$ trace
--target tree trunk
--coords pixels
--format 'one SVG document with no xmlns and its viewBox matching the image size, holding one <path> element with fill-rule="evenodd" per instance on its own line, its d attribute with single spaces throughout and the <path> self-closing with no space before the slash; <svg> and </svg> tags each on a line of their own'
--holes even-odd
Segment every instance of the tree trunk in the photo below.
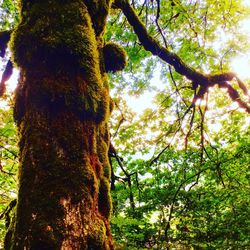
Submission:
<svg viewBox="0 0 250 250">
<path fill-rule="evenodd" d="M 108 158 L 109 137 L 107 123 L 111 110 L 112 103 L 109 96 L 109 92 L 104 70 L 102 51 L 103 43 L 103 34 L 105 27 L 106 19 L 110 6 L 110 0 L 42 0 L 23 0 L 20 5 L 21 21 L 19 25 L 12 36 L 11 44 L 15 63 L 19 66 L 21 73 L 16 94 L 14 114 L 18 127 L 20 139 L 20 159 L 18 199 L 16 213 L 5 239 L 5 249 L 49 249 L 53 250 L 60 249 L 113 249 L 112 239 L 109 224 L 111 208 L 110 187 L 110 168 Z"/>
</svg>

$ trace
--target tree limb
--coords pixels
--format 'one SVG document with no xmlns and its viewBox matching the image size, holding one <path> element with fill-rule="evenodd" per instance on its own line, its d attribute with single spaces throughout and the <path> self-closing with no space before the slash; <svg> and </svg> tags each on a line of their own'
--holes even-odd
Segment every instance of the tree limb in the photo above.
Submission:
<svg viewBox="0 0 250 250">
<path fill-rule="evenodd" d="M 173 66 L 176 72 L 184 76 L 191 81 L 195 87 L 201 86 L 197 97 L 202 98 L 209 88 L 217 84 L 221 87 L 220 85 L 222 85 L 228 89 L 229 95 L 232 99 L 238 103 L 240 107 L 246 110 L 246 112 L 250 113 L 250 106 L 245 101 L 241 100 L 237 91 L 229 84 L 225 85 L 225 83 L 236 79 L 240 87 L 246 95 L 245 86 L 239 79 L 236 74 L 232 72 L 228 72 L 219 74 L 204 74 L 196 70 L 189 66 L 177 55 L 161 45 L 157 40 L 148 34 L 147 30 L 144 25 L 139 19 L 137 15 L 132 7 L 127 0 L 115 0 L 112 7 L 121 9 L 127 19 L 129 23 L 133 28 L 137 36 L 143 47 L 154 55 L 160 58 L 167 63 Z M 237 98 L 233 97 L 230 93 L 232 93 L 232 91 Z"/>
</svg>

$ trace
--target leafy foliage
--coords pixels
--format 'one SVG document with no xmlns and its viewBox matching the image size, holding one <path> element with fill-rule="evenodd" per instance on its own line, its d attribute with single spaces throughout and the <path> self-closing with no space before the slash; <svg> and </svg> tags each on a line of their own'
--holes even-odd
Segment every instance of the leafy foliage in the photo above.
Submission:
<svg viewBox="0 0 250 250">
<path fill-rule="evenodd" d="M 199 148 L 190 146 L 187 150 L 178 149 L 177 145 L 168 148 L 156 163 L 150 166 L 149 162 L 144 160 L 148 155 L 144 155 L 139 159 L 131 158 L 130 153 L 123 152 L 121 156 L 124 160 L 124 165 L 129 173 L 138 173 L 139 181 L 134 174 L 132 178 L 132 190 L 123 182 L 117 182 L 114 194 L 114 205 L 113 229 L 118 240 L 123 243 L 126 250 L 130 247 L 144 247 L 148 246 L 165 249 L 167 240 L 169 247 L 182 246 L 206 249 L 246 249 L 249 243 L 248 239 L 249 189 L 249 151 L 250 147 L 249 134 L 241 129 L 248 125 L 244 124 L 244 115 L 239 113 L 227 119 L 227 123 L 233 123 L 234 137 L 229 130 L 229 126 L 222 127 L 220 133 L 212 135 L 215 139 L 212 144 L 205 147 L 205 154 L 201 164 L 201 152 Z M 129 199 L 131 190 L 136 206 L 133 210 Z M 140 241 L 133 239 L 133 229 L 135 234 L 144 234 Z M 124 175 L 117 165 L 119 176 Z M 128 221 L 136 219 L 137 224 Z M 241 119 L 241 124 L 235 124 Z M 131 224 L 125 228 L 126 223 Z"/>
<path fill-rule="evenodd" d="M 112 230 L 119 249 L 247 249 L 250 244 L 248 236 L 250 227 L 249 214 L 250 201 L 249 168 L 250 162 L 249 117 L 231 101 L 227 94 L 215 87 L 211 88 L 202 100 L 197 100 L 192 106 L 194 90 L 189 80 L 177 73 L 169 66 L 143 49 L 137 37 L 119 9 L 114 9 L 110 17 L 105 37 L 106 42 L 116 42 L 125 48 L 129 59 L 125 72 L 109 75 L 112 95 L 115 105 L 111 122 L 111 138 L 115 151 L 110 156 L 113 172 L 112 185 L 113 207 Z M 158 40 L 161 45 L 169 48 L 176 53 L 189 65 L 203 72 L 223 72 L 230 69 L 230 61 L 235 55 L 246 52 L 249 48 L 246 36 L 240 29 L 240 22 L 249 15 L 249 9 L 243 6 L 243 1 L 174 1 L 130 1 L 145 25 L 149 34 Z M 4 215 L 9 203 L 15 196 L 15 188 L 16 158 L 17 152 L 15 130 L 11 116 L 11 111 L 2 109 L 0 113 L 0 143 L 1 163 L 0 182 L 1 186 L 0 197 L 0 213 L 1 217 L 0 232 L 2 239 L 5 231 Z M 1 10 L 3 14 L 0 22 L 2 30 L 11 28 L 17 18 L 15 1 L 1 1 Z M 132 110 L 131 103 L 144 95 L 149 95 L 153 98 L 151 104 L 146 98 L 142 105 L 144 110 L 137 113 Z M 244 83 L 249 89 L 249 80 Z M 241 89 L 233 83 L 238 91 Z"/>
<path fill-rule="evenodd" d="M 2 108 L 0 111 L 0 184 L 1 188 L 0 193 L 0 237 L 2 240 L 6 231 L 6 223 L 8 223 L 8 207 L 11 201 L 16 198 L 16 189 L 17 185 L 16 181 L 17 163 L 17 158 L 18 152 L 17 148 L 16 131 L 13 120 L 12 115 L 12 111 L 8 108 L 7 110 Z M 0 246 L 1 248 L 2 243 L 1 241 Z M 0 104 L 4 104 L 1 101 Z"/>
</svg>

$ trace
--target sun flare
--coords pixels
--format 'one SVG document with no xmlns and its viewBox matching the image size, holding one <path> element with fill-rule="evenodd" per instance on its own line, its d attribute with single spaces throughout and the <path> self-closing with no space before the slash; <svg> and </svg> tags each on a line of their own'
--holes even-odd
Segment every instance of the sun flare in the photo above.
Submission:
<svg viewBox="0 0 250 250">
<path fill-rule="evenodd" d="M 19 76 L 19 70 L 15 69 L 14 68 L 13 73 L 11 77 L 6 83 L 6 85 L 8 92 L 13 93 L 16 88 Z"/>
<path fill-rule="evenodd" d="M 232 60 L 230 64 L 233 71 L 243 80 L 250 79 L 250 47 L 249 50 L 243 54 L 237 56 Z M 249 41 L 250 41 L 250 18 L 248 18 L 241 21 L 240 30 L 241 33 L 246 35 Z M 250 7 L 250 2 L 249 0 L 245 0 L 244 3 L 244 5 Z"/>
<path fill-rule="evenodd" d="M 231 62 L 231 66 L 233 71 L 239 76 L 239 78 L 243 80 L 250 79 L 250 55 L 242 55 L 244 56 L 239 56 L 234 58 Z"/>
</svg>

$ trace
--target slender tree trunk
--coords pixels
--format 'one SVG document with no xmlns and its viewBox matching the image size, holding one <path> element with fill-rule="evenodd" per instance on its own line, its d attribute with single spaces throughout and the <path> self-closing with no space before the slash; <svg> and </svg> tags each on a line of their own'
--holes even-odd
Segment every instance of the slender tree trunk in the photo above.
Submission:
<svg viewBox="0 0 250 250">
<path fill-rule="evenodd" d="M 18 127 L 20 139 L 20 159 L 18 200 L 16 213 L 5 239 L 5 249 L 54 249 L 113 249 L 113 245 L 109 225 L 111 203 L 109 182 L 110 176 L 110 168 L 108 158 L 109 137 L 107 123 L 111 109 L 111 102 L 102 59 L 103 35 L 106 19 L 110 6 L 110 0 L 42 0 L 23 0 L 20 5 L 21 15 L 21 22 L 13 34 L 11 43 L 14 61 L 20 68 L 21 73 L 17 90 L 14 114 Z"/>
</svg>

